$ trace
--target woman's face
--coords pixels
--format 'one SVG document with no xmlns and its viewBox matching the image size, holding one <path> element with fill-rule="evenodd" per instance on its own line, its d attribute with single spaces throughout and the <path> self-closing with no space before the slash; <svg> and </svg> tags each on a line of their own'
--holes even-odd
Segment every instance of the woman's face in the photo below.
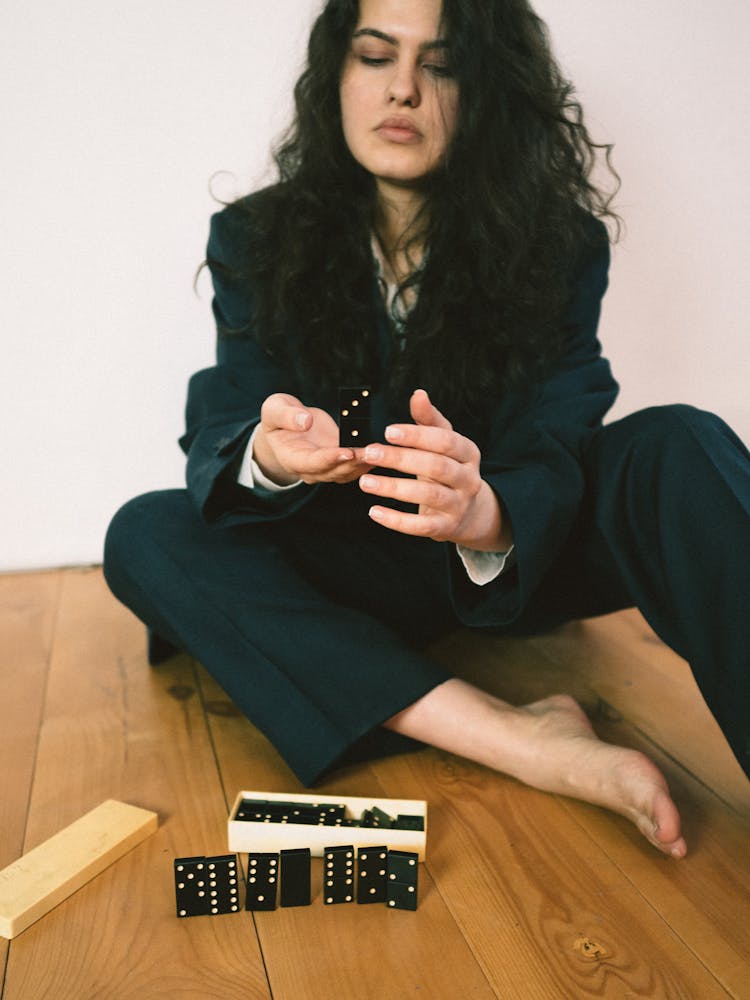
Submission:
<svg viewBox="0 0 750 1000">
<path fill-rule="evenodd" d="M 449 52 L 440 30 L 441 0 L 360 0 L 359 16 L 340 81 L 340 96 L 344 136 L 350 151 L 356 160 L 375 177 L 381 193 L 392 187 L 416 188 L 442 161 L 455 131 L 458 95 L 456 83 L 450 74 Z"/>
</svg>

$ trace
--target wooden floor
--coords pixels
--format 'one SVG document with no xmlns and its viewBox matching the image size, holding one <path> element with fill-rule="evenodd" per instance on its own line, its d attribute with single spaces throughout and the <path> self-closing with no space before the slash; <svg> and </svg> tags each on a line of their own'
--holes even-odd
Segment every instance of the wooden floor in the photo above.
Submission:
<svg viewBox="0 0 750 1000">
<path fill-rule="evenodd" d="M 478 682 L 515 701 L 566 689 L 581 699 L 604 737 L 648 750 L 665 770 L 682 812 L 691 856 L 681 863 L 660 857 L 625 821 L 589 806 L 536 792 L 506 778 L 432 750 L 342 770 L 318 789 L 322 793 L 428 799 L 430 814 L 427 862 L 421 867 L 420 904 L 416 913 L 355 905 L 324 907 L 318 890 L 311 907 L 179 920 L 174 915 L 172 861 L 175 856 L 225 853 L 227 805 L 241 788 L 296 792 L 301 788 L 264 738 L 245 721 L 201 667 L 183 655 L 154 670 L 146 665 L 143 629 L 108 593 L 98 568 L 0 577 L 0 868 L 107 798 L 117 798 L 159 812 L 159 831 L 11 942 L 0 939 L 2 1000 L 113 1000 L 162 998 L 313 1000 L 424 1000 L 605 998 L 750 998 L 750 786 L 725 747 L 685 668 L 632 611 L 569 627 L 539 639 L 505 640 L 456 633 L 435 654 Z"/>
</svg>

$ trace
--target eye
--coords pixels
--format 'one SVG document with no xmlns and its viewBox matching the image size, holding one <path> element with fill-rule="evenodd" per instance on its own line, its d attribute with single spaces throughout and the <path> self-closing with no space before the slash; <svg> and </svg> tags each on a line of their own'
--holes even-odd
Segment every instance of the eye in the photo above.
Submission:
<svg viewBox="0 0 750 1000">
<path fill-rule="evenodd" d="M 450 66 L 439 64 L 423 64 L 423 69 L 436 78 L 445 79 L 452 78 L 454 74 Z"/>
<path fill-rule="evenodd" d="M 362 64 L 376 67 L 385 65 L 388 60 L 384 57 L 375 57 L 360 55 L 359 59 Z"/>
</svg>

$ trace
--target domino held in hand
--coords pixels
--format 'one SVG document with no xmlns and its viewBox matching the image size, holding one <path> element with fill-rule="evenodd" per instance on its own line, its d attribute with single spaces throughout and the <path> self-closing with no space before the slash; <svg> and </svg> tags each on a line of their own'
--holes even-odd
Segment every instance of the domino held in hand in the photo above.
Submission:
<svg viewBox="0 0 750 1000">
<path fill-rule="evenodd" d="M 360 447 L 368 443 L 370 435 L 371 390 L 369 386 L 356 386 L 354 387 L 340 387 L 338 391 L 339 406 L 338 411 L 339 435 L 339 446 L 344 447 Z"/>
</svg>

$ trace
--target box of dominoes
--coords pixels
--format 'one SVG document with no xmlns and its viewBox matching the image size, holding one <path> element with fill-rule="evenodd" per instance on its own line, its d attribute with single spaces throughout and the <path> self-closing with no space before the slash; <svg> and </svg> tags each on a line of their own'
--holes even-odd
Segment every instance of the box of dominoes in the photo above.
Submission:
<svg viewBox="0 0 750 1000">
<path fill-rule="evenodd" d="M 352 845 L 356 848 L 377 844 L 387 846 L 389 850 L 411 851 L 417 853 L 421 862 L 425 859 L 427 827 L 427 803 L 422 800 L 404 800 L 384 798 L 290 794 L 242 790 L 236 797 L 228 818 L 228 850 L 235 852 L 261 852 L 309 847 L 313 856 L 322 856 L 324 847 Z"/>
</svg>

